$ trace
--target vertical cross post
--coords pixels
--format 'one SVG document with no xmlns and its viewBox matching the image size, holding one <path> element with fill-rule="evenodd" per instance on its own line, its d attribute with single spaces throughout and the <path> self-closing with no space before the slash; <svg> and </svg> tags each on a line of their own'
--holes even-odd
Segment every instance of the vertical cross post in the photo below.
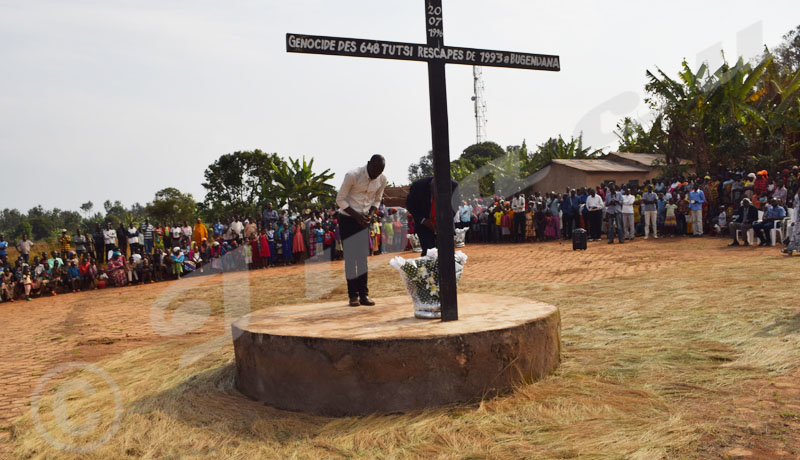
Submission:
<svg viewBox="0 0 800 460">
<path fill-rule="evenodd" d="M 446 88 L 445 59 L 428 61 L 428 72 L 435 192 L 437 243 L 439 266 L 439 277 L 441 312 L 442 321 L 454 321 L 458 319 L 454 250 L 454 228 L 449 146 L 449 133 Z M 428 46 L 443 49 L 443 21 L 441 0 L 425 0 L 426 12 L 426 33 Z"/>
</svg>

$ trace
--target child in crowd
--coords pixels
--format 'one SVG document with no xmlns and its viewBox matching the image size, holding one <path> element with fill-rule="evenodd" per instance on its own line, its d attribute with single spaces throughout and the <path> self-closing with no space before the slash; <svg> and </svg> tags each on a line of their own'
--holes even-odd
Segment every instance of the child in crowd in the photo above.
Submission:
<svg viewBox="0 0 800 460">
<path fill-rule="evenodd" d="M 68 269 L 69 281 L 73 292 L 81 292 L 81 284 L 82 278 L 80 270 L 75 261 L 72 261 Z"/>
<path fill-rule="evenodd" d="M 676 233 L 677 225 L 676 213 L 677 207 L 673 198 L 670 198 L 668 202 L 664 207 L 665 211 L 664 229 L 664 233 L 670 235 L 670 237 L 674 237 Z"/>
</svg>

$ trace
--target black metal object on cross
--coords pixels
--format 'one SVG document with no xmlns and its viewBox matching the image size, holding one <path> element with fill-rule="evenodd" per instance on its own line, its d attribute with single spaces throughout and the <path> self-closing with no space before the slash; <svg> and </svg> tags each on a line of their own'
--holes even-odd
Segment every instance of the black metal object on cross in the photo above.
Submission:
<svg viewBox="0 0 800 460">
<path fill-rule="evenodd" d="M 442 0 L 425 0 L 427 44 L 417 44 L 376 40 L 292 34 L 286 36 L 287 52 L 334 55 L 402 60 L 423 61 L 428 63 L 429 90 L 434 176 L 436 195 L 437 244 L 439 257 L 440 281 L 440 294 L 442 321 L 458 320 L 456 281 L 455 276 L 453 217 L 449 146 L 449 135 L 446 90 L 445 64 L 503 67 L 550 71 L 560 71 L 560 61 L 559 56 L 466 48 L 444 46 Z"/>
</svg>

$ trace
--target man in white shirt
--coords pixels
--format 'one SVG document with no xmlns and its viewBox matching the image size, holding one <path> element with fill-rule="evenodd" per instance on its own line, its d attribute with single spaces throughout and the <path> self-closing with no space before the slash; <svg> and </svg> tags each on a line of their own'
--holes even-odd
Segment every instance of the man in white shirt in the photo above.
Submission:
<svg viewBox="0 0 800 460">
<path fill-rule="evenodd" d="M 525 228 L 526 224 L 525 207 L 525 197 L 521 194 L 517 194 L 512 200 L 511 204 L 514 214 L 513 231 L 516 242 L 521 243 L 525 241 Z"/>
<path fill-rule="evenodd" d="M 375 305 L 374 301 L 369 297 L 368 282 L 369 227 L 370 219 L 380 205 L 387 180 L 382 173 L 385 168 L 385 158 L 380 155 L 373 155 L 366 165 L 347 172 L 337 195 L 336 202 L 339 209 L 339 224 L 343 247 L 347 285 L 350 306 L 356 307 L 360 305 Z"/>
<path fill-rule="evenodd" d="M 600 241 L 602 224 L 602 213 L 605 205 L 603 199 L 596 192 L 594 188 L 589 188 L 589 195 L 586 200 L 586 204 L 588 220 L 589 234 L 589 241 Z"/>
<path fill-rule="evenodd" d="M 103 230 L 103 234 L 106 253 L 107 252 L 115 250 L 117 242 L 117 234 L 110 222 L 108 222 L 105 230 Z M 107 255 L 106 262 L 107 262 L 109 258 Z"/>
<path fill-rule="evenodd" d="M 635 235 L 634 218 L 634 210 L 635 196 L 630 193 L 630 189 L 626 186 L 623 190 L 622 203 L 622 212 L 625 240 L 634 240 Z"/>
</svg>

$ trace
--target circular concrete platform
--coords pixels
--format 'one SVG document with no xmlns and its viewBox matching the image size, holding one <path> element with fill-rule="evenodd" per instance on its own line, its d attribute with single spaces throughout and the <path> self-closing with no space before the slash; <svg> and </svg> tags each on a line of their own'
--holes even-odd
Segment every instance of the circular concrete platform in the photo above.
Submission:
<svg viewBox="0 0 800 460">
<path fill-rule="evenodd" d="M 407 296 L 377 299 L 378 306 L 353 308 L 339 302 L 284 306 L 254 312 L 233 323 L 237 387 L 243 394 L 277 408 L 331 416 L 400 412 L 458 402 L 474 401 L 510 390 L 516 384 L 533 381 L 554 371 L 560 362 L 560 316 L 556 307 L 527 299 L 480 294 L 459 294 L 459 320 L 454 322 L 415 319 L 411 300 Z"/>
</svg>

